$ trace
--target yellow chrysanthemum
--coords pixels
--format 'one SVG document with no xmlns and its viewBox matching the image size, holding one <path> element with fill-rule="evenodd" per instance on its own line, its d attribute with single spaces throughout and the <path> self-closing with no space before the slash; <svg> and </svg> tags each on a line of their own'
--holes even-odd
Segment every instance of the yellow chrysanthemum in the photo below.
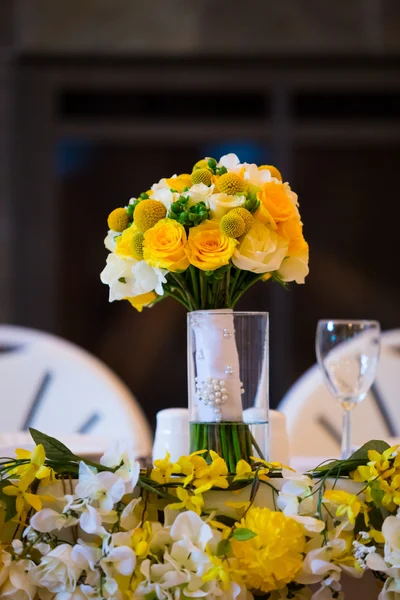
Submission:
<svg viewBox="0 0 400 600">
<path fill-rule="evenodd" d="M 250 230 L 252 226 L 253 221 L 253 217 L 251 213 L 246 209 L 242 207 L 237 207 L 239 208 L 234 208 L 230 210 L 228 214 L 234 214 L 238 215 L 243 219 L 245 223 L 245 227 L 244 234 L 247 234 Z"/>
<path fill-rule="evenodd" d="M 140 202 L 136 207 L 134 213 L 134 222 L 138 230 L 144 232 L 151 228 L 159 221 L 165 218 L 167 212 L 165 207 L 160 201 L 148 199 Z"/>
<path fill-rule="evenodd" d="M 239 568 L 244 571 L 244 582 L 249 589 L 266 593 L 283 587 L 294 579 L 302 565 L 305 546 L 306 541 L 303 528 L 299 523 L 280 512 L 276 512 L 266 508 L 252 507 L 237 527 L 248 529 L 255 533 L 255 537 L 245 541 L 231 540 L 233 554 L 237 559 Z"/>
<path fill-rule="evenodd" d="M 218 182 L 218 188 L 220 192 L 229 195 L 235 195 L 239 193 L 244 191 L 245 187 L 244 181 L 235 173 L 228 172 L 219 177 Z"/>
<path fill-rule="evenodd" d="M 185 252 L 191 264 L 202 270 L 211 271 L 228 264 L 234 252 L 237 241 L 224 235 L 220 229 L 218 221 L 205 221 L 198 226 L 191 228 L 189 234 L 187 243 L 185 247 Z"/>
<path fill-rule="evenodd" d="M 191 183 L 194 185 L 202 183 L 208 186 L 210 186 L 212 182 L 212 176 L 211 172 L 207 169 L 204 168 L 200 169 L 194 170 L 191 176 Z"/>
<path fill-rule="evenodd" d="M 177 272 L 186 270 L 189 265 L 189 261 L 185 253 L 185 247 L 187 240 L 185 229 L 181 224 L 172 219 L 162 219 L 153 227 L 145 232 L 144 237 L 143 257 L 150 266 L 167 269 L 172 272 Z"/>
<path fill-rule="evenodd" d="M 231 211 L 225 215 L 221 218 L 220 224 L 220 228 L 223 233 L 227 236 L 231 238 L 238 238 L 245 233 L 245 223 L 242 217 L 238 214 L 232 214 L 232 211 Z"/>
<path fill-rule="evenodd" d="M 126 297 L 125 299 L 130 302 L 130 303 L 138 312 L 142 312 L 143 307 L 147 306 L 156 299 L 156 295 L 154 291 L 150 291 L 150 292 L 133 297 Z"/>
<path fill-rule="evenodd" d="M 117 208 L 111 212 L 108 217 L 108 227 L 112 230 L 118 232 L 122 232 L 128 225 L 129 219 L 126 210 L 123 208 Z"/>
<path fill-rule="evenodd" d="M 259 170 L 266 170 L 270 171 L 272 177 L 276 178 L 277 179 L 282 182 L 283 181 L 282 176 L 280 172 L 275 166 L 269 165 L 263 165 L 259 167 Z"/>
</svg>

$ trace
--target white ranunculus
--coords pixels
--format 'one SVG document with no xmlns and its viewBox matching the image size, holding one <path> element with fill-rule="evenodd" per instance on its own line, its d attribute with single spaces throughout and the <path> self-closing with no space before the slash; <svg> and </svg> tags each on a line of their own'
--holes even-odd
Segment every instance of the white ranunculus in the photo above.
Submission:
<svg viewBox="0 0 400 600">
<path fill-rule="evenodd" d="M 259 221 L 254 220 L 250 231 L 243 237 L 239 239 L 239 243 L 236 247 L 232 259 L 233 264 L 239 269 L 250 271 L 257 274 L 269 273 L 279 269 L 286 255 L 288 246 L 288 242 L 279 236 L 273 231 Z"/>
<path fill-rule="evenodd" d="M 111 252 L 115 252 L 116 246 L 116 237 L 120 236 L 122 234 L 121 233 L 113 231 L 114 230 L 109 230 L 107 235 L 105 239 L 104 240 L 105 247 Z"/>
<path fill-rule="evenodd" d="M 140 474 L 140 466 L 139 462 L 135 460 L 135 455 L 132 443 L 127 440 L 118 440 L 115 444 L 110 447 L 101 458 L 100 463 L 105 466 L 112 468 L 119 467 L 114 473 L 123 480 L 125 484 L 125 493 L 131 493 L 136 485 Z"/>
<path fill-rule="evenodd" d="M 75 591 L 77 582 L 83 571 L 82 567 L 73 560 L 72 555 L 72 547 L 68 544 L 61 544 L 42 558 L 38 566 L 32 569 L 32 579 L 38 585 L 54 593 Z"/>
<path fill-rule="evenodd" d="M 33 515 L 30 521 L 31 526 L 37 531 L 44 533 L 48 533 L 55 530 L 59 531 L 64 528 L 72 527 L 78 523 L 78 519 L 70 515 L 61 513 L 49 508 L 46 508 L 39 511 Z"/>
<path fill-rule="evenodd" d="M 218 194 L 213 194 L 207 198 L 207 202 L 206 203 L 211 210 L 211 217 L 214 219 L 220 219 L 229 211 L 234 208 L 240 207 L 244 205 L 246 201 L 246 197 L 242 195 L 230 195 L 222 193 L 216 193 Z"/>
<path fill-rule="evenodd" d="M 125 492 L 125 485 L 122 479 L 115 474 L 110 472 L 102 472 L 98 473 L 89 467 L 82 461 L 79 466 L 79 482 L 76 487 L 76 495 L 84 500 L 91 502 L 98 502 L 99 507 L 105 511 L 111 511 L 114 505 L 121 500 Z"/>
<path fill-rule="evenodd" d="M 212 196 L 215 185 L 208 186 L 202 183 L 198 184 L 192 185 L 188 191 L 181 194 L 185 197 L 189 196 L 189 206 L 192 206 L 196 204 L 201 201 L 207 204 L 209 198 Z"/>
<path fill-rule="evenodd" d="M 308 249 L 307 251 L 298 256 L 285 257 L 279 269 L 278 274 L 281 279 L 286 282 L 294 281 L 298 284 L 301 284 L 305 282 L 305 277 L 309 274 L 308 257 Z"/>
</svg>

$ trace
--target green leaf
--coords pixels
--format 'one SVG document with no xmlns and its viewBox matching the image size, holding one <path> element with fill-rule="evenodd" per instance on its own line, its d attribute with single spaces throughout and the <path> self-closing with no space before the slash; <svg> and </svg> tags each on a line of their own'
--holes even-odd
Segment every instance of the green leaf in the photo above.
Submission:
<svg viewBox="0 0 400 600">
<path fill-rule="evenodd" d="M 218 543 L 216 551 L 217 556 L 225 556 L 229 554 L 231 550 L 231 544 L 229 540 L 227 539 L 223 539 Z"/>
<path fill-rule="evenodd" d="M 157 596 L 156 592 L 152 591 L 152 592 L 147 593 L 144 595 L 144 599 L 147 600 L 157 600 L 158 597 Z"/>
<path fill-rule="evenodd" d="M 44 446 L 46 457 L 51 460 L 59 461 L 66 460 L 76 460 L 79 458 L 71 452 L 62 442 L 35 429 L 31 428 L 29 430 L 32 437 L 36 445 L 42 444 Z"/>
<path fill-rule="evenodd" d="M 370 450 L 374 450 L 381 454 L 390 447 L 388 443 L 382 440 L 371 440 L 362 446 L 355 452 L 350 456 L 348 460 L 364 460 L 368 462 L 368 453 Z"/>
<path fill-rule="evenodd" d="M 245 528 L 236 528 L 233 533 L 233 537 L 238 541 L 246 541 L 251 539 L 258 535 L 249 529 Z"/>
<path fill-rule="evenodd" d="M 0 502 L 4 504 L 5 510 L 5 522 L 10 521 L 16 514 L 16 496 L 9 496 L 3 493 L 3 488 L 12 484 L 9 480 L 4 480 L 0 482 Z"/>
</svg>

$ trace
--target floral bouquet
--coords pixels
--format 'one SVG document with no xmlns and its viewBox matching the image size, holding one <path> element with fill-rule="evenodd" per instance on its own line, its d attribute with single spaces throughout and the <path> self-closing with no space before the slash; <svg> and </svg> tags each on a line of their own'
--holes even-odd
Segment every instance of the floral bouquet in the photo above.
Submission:
<svg viewBox="0 0 400 600">
<path fill-rule="evenodd" d="M 0 459 L 0 598 L 18 600 L 173 600 L 196 598 L 215 600 L 249 600 L 260 597 L 271 600 L 342 600 L 341 579 L 343 573 L 359 579 L 369 569 L 376 578 L 376 595 L 381 600 L 393 600 L 400 595 L 400 520 L 398 516 L 400 501 L 400 462 L 396 447 L 389 448 L 385 442 L 371 441 L 345 461 L 329 461 L 303 476 L 279 464 L 261 460 L 239 461 L 233 474 L 229 474 L 226 462 L 212 451 L 209 465 L 200 451 L 181 458 L 174 464 L 168 456 L 155 462 L 153 468 L 141 470 L 129 445 L 119 442 L 105 453 L 98 464 L 80 458 L 58 441 L 35 430 L 30 430 L 38 446 L 32 451 L 16 450 L 17 458 Z"/>
<path fill-rule="evenodd" d="M 228 154 L 219 160 L 205 158 L 195 164 L 191 174 L 184 174 L 161 180 L 137 198 L 132 198 L 127 207 L 114 209 L 108 218 L 109 232 L 104 243 L 110 252 L 101 280 L 110 286 L 110 301 L 126 299 L 139 310 L 170 296 L 196 315 L 191 322 L 195 330 L 194 369 L 189 365 L 189 398 L 191 402 L 191 442 L 193 451 L 204 449 L 204 439 L 209 447 L 225 457 L 231 471 L 240 457 L 249 460 L 252 453 L 264 457 L 247 423 L 243 419 L 242 395 L 246 393 L 241 381 L 244 367 L 240 364 L 232 310 L 241 296 L 259 280 L 274 280 L 284 285 L 291 280 L 302 284 L 308 272 L 308 246 L 303 235 L 297 197 L 276 168 L 270 165 L 241 164 L 235 154 Z M 258 408 L 250 414 L 259 421 L 264 392 L 260 381 L 258 396 Z M 260 378 L 265 382 L 269 376 L 264 372 Z"/>
</svg>

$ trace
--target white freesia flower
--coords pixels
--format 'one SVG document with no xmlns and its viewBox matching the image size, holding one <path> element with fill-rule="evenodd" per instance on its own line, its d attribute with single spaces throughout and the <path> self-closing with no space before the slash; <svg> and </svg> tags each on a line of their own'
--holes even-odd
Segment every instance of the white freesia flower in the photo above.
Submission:
<svg viewBox="0 0 400 600">
<path fill-rule="evenodd" d="M 72 555 L 72 547 L 68 544 L 61 544 L 42 558 L 40 564 L 31 570 L 33 581 L 38 585 L 54 593 L 75 591 L 78 580 L 82 573 L 82 567 L 73 560 Z"/>
<path fill-rule="evenodd" d="M 135 510 L 138 506 L 142 504 L 142 498 L 135 498 L 129 502 L 129 503 L 124 509 L 121 514 L 120 523 L 122 528 L 127 531 L 132 530 L 138 526 L 142 519 L 143 513 L 143 509 L 140 514 L 137 514 Z"/>
<path fill-rule="evenodd" d="M 291 515 L 291 518 L 301 524 L 308 533 L 311 538 L 315 534 L 320 534 L 325 528 L 325 523 L 322 521 L 316 518 L 308 516 L 295 515 Z"/>
<path fill-rule="evenodd" d="M 72 553 L 72 558 L 75 563 L 80 565 L 85 571 L 94 571 L 96 566 L 100 561 L 102 557 L 102 553 L 101 549 L 92 545 L 86 544 L 80 540 L 78 543 L 73 546 Z"/>
<path fill-rule="evenodd" d="M 119 467 L 114 473 L 123 480 L 125 484 L 125 493 L 131 493 L 136 485 L 140 474 L 140 466 L 139 462 L 135 460 L 135 454 L 133 450 L 133 445 L 127 440 L 118 440 L 115 444 L 108 449 L 99 462 L 103 465 L 112 468 Z"/>
<path fill-rule="evenodd" d="M 337 539 L 330 542 L 324 546 L 310 551 L 306 556 L 303 563 L 302 568 L 296 577 L 296 582 L 308 585 L 320 582 L 323 578 L 329 586 L 332 582 L 339 582 L 341 575 L 341 570 L 340 566 L 332 562 L 332 558 L 342 553 L 345 549 L 345 541 L 341 539 Z"/>
<path fill-rule="evenodd" d="M 37 589 L 35 583 L 32 582 L 31 575 L 32 570 L 35 566 L 33 562 L 29 560 L 23 559 L 16 561 L 11 561 L 11 556 L 7 553 L 3 553 L 2 558 L 3 567 L 0 572 L 0 598 L 15 600 L 34 600 Z"/>
<path fill-rule="evenodd" d="M 218 193 L 212 195 L 208 197 L 207 202 L 208 207 L 211 209 L 211 217 L 213 218 L 220 219 L 227 213 L 234 208 L 240 207 L 244 205 L 246 201 L 246 197 L 242 195 L 230 195 L 222 193 Z"/>
<path fill-rule="evenodd" d="M 169 272 L 165 269 L 154 268 L 147 264 L 146 261 L 143 260 L 138 262 L 133 266 L 132 270 L 135 281 L 133 290 L 134 290 L 133 296 L 144 294 L 154 290 L 158 295 L 163 295 L 164 291 L 162 285 L 166 280 L 165 275 Z"/>
<path fill-rule="evenodd" d="M 122 234 L 121 233 L 113 231 L 114 230 L 109 230 L 107 235 L 104 240 L 104 244 L 107 250 L 111 252 L 115 252 L 116 246 L 116 237 L 120 236 Z"/>
<path fill-rule="evenodd" d="M 278 506 L 286 516 L 299 515 L 312 515 L 315 513 L 314 506 L 314 498 L 312 494 L 313 481 L 310 477 L 287 469 L 282 469 L 282 475 L 284 482 L 278 496 Z"/>
<path fill-rule="evenodd" d="M 235 249 L 232 259 L 233 264 L 239 269 L 250 271 L 257 274 L 261 274 L 275 271 L 279 269 L 286 255 L 288 246 L 288 242 L 279 236 L 273 231 L 257 220 L 254 220 L 250 231 L 241 239 Z"/>
<path fill-rule="evenodd" d="M 86 510 L 82 512 L 82 513 L 79 519 L 79 523 L 82 530 L 89 534 L 96 534 L 102 536 L 107 534 L 106 530 L 102 527 L 102 517 L 100 514 L 93 506 L 87 505 Z"/>
<path fill-rule="evenodd" d="M 116 572 L 121 575 L 128 576 L 132 574 L 136 565 L 136 556 L 133 550 L 126 546 L 120 546 L 112 549 L 106 556 L 101 559 L 100 564 L 104 572 L 108 577 L 112 578 Z"/>
<path fill-rule="evenodd" d="M 106 511 L 111 511 L 115 503 L 119 502 L 125 493 L 125 485 L 122 479 L 115 474 L 110 472 L 102 472 L 98 473 L 90 468 L 82 461 L 79 466 L 79 482 L 75 490 L 77 496 L 89 502 L 97 502 L 100 508 Z"/>
<path fill-rule="evenodd" d="M 163 295 L 163 291 L 162 284 L 166 282 L 165 276 L 166 270 L 150 267 L 144 260 L 138 261 L 132 258 L 122 258 L 111 252 L 107 257 L 107 264 L 100 276 L 101 281 L 105 284 L 109 285 L 110 290 L 109 297 L 109 301 L 121 300 L 128 297 L 134 297 L 155 290 L 159 295 Z"/>
<path fill-rule="evenodd" d="M 225 167 L 229 171 L 236 172 L 240 171 L 241 167 L 241 164 L 239 158 L 234 153 L 230 153 L 221 157 L 219 162 L 218 163 L 218 167 Z"/>
<path fill-rule="evenodd" d="M 37 531 L 44 533 L 48 533 L 55 530 L 59 531 L 64 528 L 72 527 L 78 523 L 78 518 L 74 517 L 70 515 L 61 513 L 49 508 L 45 508 L 34 514 L 30 521 L 32 527 Z"/>
</svg>

